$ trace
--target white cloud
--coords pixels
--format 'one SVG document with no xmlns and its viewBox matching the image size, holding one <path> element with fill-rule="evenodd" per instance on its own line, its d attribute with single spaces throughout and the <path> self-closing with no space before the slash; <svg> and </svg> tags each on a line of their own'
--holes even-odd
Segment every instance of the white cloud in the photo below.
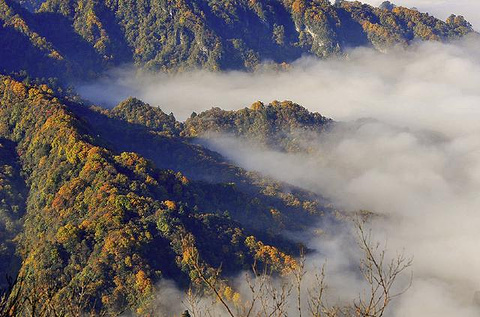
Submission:
<svg viewBox="0 0 480 317">
<path fill-rule="evenodd" d="M 111 91 L 122 94 L 126 85 L 134 87 L 133 92 L 150 103 L 186 117 L 194 110 L 199 111 L 215 105 L 230 109 L 246 106 L 256 100 L 290 99 L 334 119 L 349 122 L 330 133 L 318 137 L 311 153 L 286 154 L 247 144 L 231 138 L 217 138 L 207 141 L 210 146 L 245 168 L 259 171 L 276 178 L 325 195 L 339 206 L 353 210 L 364 208 L 387 215 L 386 220 L 375 224 L 376 231 L 387 234 L 390 250 L 404 249 L 414 256 L 415 279 L 412 289 L 399 300 L 391 312 L 391 316 L 478 316 L 478 310 L 472 306 L 473 293 L 480 289 L 480 256 L 477 251 L 480 238 L 480 70 L 479 40 L 474 38 L 453 44 L 423 43 L 405 50 L 395 49 L 385 55 L 365 48 L 352 51 L 347 60 L 320 61 L 311 59 L 299 60 L 289 72 L 268 72 L 253 74 L 236 72 L 220 73 L 197 72 L 174 76 L 120 77 Z M 352 257 L 328 248 L 330 255 L 339 259 L 333 266 L 338 268 Z M 326 248 L 322 241 L 310 242 L 321 250 Z M 99 89 L 93 86 L 97 93 L 111 87 L 111 81 Z M 343 270 L 333 281 L 348 277 Z M 354 122 L 366 116 L 377 120 Z"/>
<path fill-rule="evenodd" d="M 115 72 L 102 82 L 84 86 L 79 88 L 80 93 L 94 101 L 115 104 L 132 94 L 155 106 L 159 106 L 166 112 L 172 111 L 180 119 L 185 119 L 194 111 L 198 112 L 216 106 L 226 109 L 236 109 L 247 106 L 258 100 L 269 102 L 273 100 L 292 100 L 308 108 L 338 120 L 348 120 L 369 116 L 392 123 L 402 123 L 407 121 L 409 125 L 433 128 L 441 126 L 443 132 L 462 133 L 479 128 L 475 115 L 479 115 L 480 60 L 476 56 L 480 48 L 480 41 L 472 40 L 453 44 L 425 43 L 415 46 L 407 51 L 396 49 L 385 55 L 368 49 L 358 49 L 351 52 L 348 60 L 338 59 L 323 61 L 316 59 L 302 59 L 294 63 L 292 71 L 254 73 L 236 72 L 212 73 L 203 71 L 173 75 L 135 75 L 130 69 Z M 458 120 L 463 120 L 463 125 L 457 125 Z M 430 106 L 435 104 L 435 112 Z"/>
<path fill-rule="evenodd" d="M 480 197 L 478 193 L 480 189 L 480 101 L 479 58 L 473 46 L 464 44 L 458 46 L 424 44 L 411 51 L 382 55 L 369 51 L 356 51 L 347 64 L 327 63 L 317 67 L 309 67 L 307 72 L 316 72 L 318 77 L 308 82 L 301 76 L 296 76 L 297 84 L 317 82 L 326 72 L 330 80 L 324 86 L 310 87 L 309 104 L 312 104 L 313 94 L 318 94 L 319 106 L 311 106 L 312 111 L 325 109 L 335 117 L 355 119 L 364 116 L 373 117 L 381 121 L 352 122 L 318 138 L 312 153 L 290 154 L 271 151 L 229 138 L 216 138 L 209 140 L 209 146 L 248 169 L 257 170 L 276 178 L 325 195 L 344 208 L 352 210 L 363 208 L 387 215 L 387 219 L 375 225 L 377 231 L 386 233 L 390 249 L 405 249 L 414 256 L 415 281 L 411 291 L 401 298 L 391 313 L 395 316 L 436 316 L 441 315 L 476 316 L 480 311 L 472 306 L 473 295 L 480 287 L 480 279 L 476 273 L 480 265 L 480 257 L 475 250 L 480 239 Z"/>
</svg>

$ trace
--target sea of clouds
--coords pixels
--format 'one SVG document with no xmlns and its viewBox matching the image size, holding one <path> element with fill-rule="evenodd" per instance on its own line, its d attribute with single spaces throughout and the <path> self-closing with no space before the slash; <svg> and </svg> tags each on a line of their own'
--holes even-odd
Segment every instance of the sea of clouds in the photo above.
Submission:
<svg viewBox="0 0 480 317">
<path fill-rule="evenodd" d="M 473 304 L 474 293 L 480 290 L 480 256 L 478 249 L 480 237 L 480 92 L 480 41 L 475 36 L 455 43 L 419 43 L 406 49 L 396 48 L 384 54 L 370 49 L 360 48 L 350 52 L 347 59 L 320 60 L 307 58 L 295 62 L 290 70 L 282 72 L 268 71 L 253 73 L 236 72 L 214 73 L 200 71 L 176 75 L 139 75 L 129 70 L 119 70 L 100 82 L 80 87 L 81 94 L 99 103 L 113 104 L 130 95 L 134 95 L 184 120 L 193 111 L 199 112 L 215 105 L 229 110 L 249 106 L 253 101 L 291 100 L 342 123 L 310 143 L 309 153 L 291 153 L 279 152 L 227 136 L 205 139 L 205 144 L 241 166 L 323 195 L 340 208 L 352 211 L 366 209 L 385 216 L 371 225 L 380 238 L 386 237 L 389 251 L 402 250 L 414 257 L 412 269 L 414 276 L 412 287 L 393 304 L 388 316 L 455 316 L 466 317 L 479 315 L 479 308 Z M 358 255 L 340 234 L 336 239 L 325 242 L 321 237 L 306 242 L 320 252 L 308 260 L 321 265 L 328 256 L 331 280 L 335 288 L 358 291 L 354 286 L 359 278 L 348 269 Z M 439 6 L 449 1 L 435 1 Z"/>
</svg>

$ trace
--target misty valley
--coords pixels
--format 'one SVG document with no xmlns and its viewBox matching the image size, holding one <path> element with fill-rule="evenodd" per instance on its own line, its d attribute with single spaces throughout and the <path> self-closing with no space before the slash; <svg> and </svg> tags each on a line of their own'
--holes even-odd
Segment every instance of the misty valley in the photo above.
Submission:
<svg viewBox="0 0 480 317">
<path fill-rule="evenodd" d="M 475 251 L 480 237 L 480 46 L 478 4 L 468 0 L 329 1 L 323 0 L 0 0 L 0 316 L 80 316 L 381 317 L 480 316 L 480 258 Z"/>
</svg>

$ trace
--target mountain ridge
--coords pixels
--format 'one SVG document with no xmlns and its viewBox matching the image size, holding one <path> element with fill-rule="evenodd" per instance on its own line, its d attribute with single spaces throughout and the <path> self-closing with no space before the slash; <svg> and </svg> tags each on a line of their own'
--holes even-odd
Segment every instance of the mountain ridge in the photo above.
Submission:
<svg viewBox="0 0 480 317">
<path fill-rule="evenodd" d="M 24 2 L 17 3 L 12 0 L 0 0 L 0 13 L 2 44 L 11 50 L 2 52 L 4 61 L 0 66 L 7 73 L 23 71 L 34 77 L 58 77 L 64 79 L 90 79 L 96 77 L 107 69 L 129 63 L 148 70 L 166 72 L 205 69 L 216 71 L 233 69 L 254 70 L 267 60 L 277 64 L 289 63 L 306 54 L 322 58 L 342 54 L 351 47 L 369 46 L 381 51 L 393 45 L 406 45 L 417 40 L 449 41 L 474 32 L 470 24 L 462 17 L 453 15 L 443 22 L 427 14 L 403 7 L 377 8 L 358 2 L 341 1 L 333 4 L 325 0 L 264 0 L 260 1 L 194 0 L 148 0 L 129 5 L 123 0 L 116 1 L 70 0 L 48 0 L 36 5 L 37 9 L 34 13 L 21 6 L 32 7 Z M 21 50 L 28 50 L 24 60 L 17 60 Z M 43 68 L 34 62 L 43 59 Z"/>
<path fill-rule="evenodd" d="M 18 158 L 12 176 L 18 180 L 20 171 L 27 191 L 19 189 L 20 209 L 26 209 L 11 220 L 22 222 L 6 237 L 0 236 L 0 243 L 6 242 L 10 252 L 1 255 L 3 260 L 12 259 L 15 253 L 21 258 L 18 269 L 22 282 L 20 291 L 22 298 L 29 298 L 46 314 L 118 314 L 127 310 L 142 315 L 152 313 L 155 284 L 164 278 L 172 279 L 183 287 L 198 282 L 185 250 L 186 243 L 199 253 L 207 274 L 215 274 L 220 266 L 224 277 L 253 265 L 269 265 L 281 271 L 293 269 L 299 245 L 281 236 L 287 222 L 289 230 L 304 228 L 330 210 L 312 195 L 244 171 L 226 162 L 218 155 L 182 140 L 180 136 L 155 134 L 155 126 L 146 121 L 139 125 L 113 123 L 119 130 L 107 135 L 109 117 L 98 110 L 55 97 L 54 92 L 46 85 L 35 86 L 27 85 L 7 77 L 0 77 L 0 136 L 7 140 L 10 151 L 15 151 Z M 146 152 L 148 160 L 134 151 L 133 145 L 118 146 L 127 139 L 116 138 L 117 133 L 129 134 L 137 141 L 150 134 L 152 138 L 146 145 L 156 148 L 153 152 Z M 211 168 L 217 169 L 219 177 L 201 181 L 202 174 L 212 173 Z M 159 114 L 158 110 L 142 104 L 139 112 Z M 118 106 L 129 111 L 128 102 L 139 105 L 140 101 L 131 99 Z M 225 173 L 232 183 L 223 183 L 219 170 Z M 204 166 L 193 166 L 206 159 Z M 181 160 L 187 155 L 192 156 L 188 161 Z M 184 170 L 194 178 L 183 175 Z M 139 154 L 144 151 L 137 145 Z M 168 151 L 163 151 L 166 142 Z M 7 274 L 6 268 L 0 267 Z"/>
</svg>

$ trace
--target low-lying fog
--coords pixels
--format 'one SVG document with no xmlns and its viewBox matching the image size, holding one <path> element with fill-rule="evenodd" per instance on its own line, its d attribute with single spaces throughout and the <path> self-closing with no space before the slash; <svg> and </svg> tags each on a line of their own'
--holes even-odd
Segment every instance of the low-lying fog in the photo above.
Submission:
<svg viewBox="0 0 480 317">
<path fill-rule="evenodd" d="M 291 154 L 276 152 L 226 136 L 205 140 L 208 145 L 241 166 L 322 194 L 332 200 L 337 206 L 350 210 L 366 209 L 386 215 L 385 220 L 373 224 L 375 233 L 387 237 L 389 251 L 402 250 L 414 257 L 413 269 L 414 277 L 412 288 L 398 300 L 390 312 L 390 316 L 479 316 L 479 310 L 472 303 L 475 291 L 480 290 L 480 255 L 478 248 L 480 241 L 480 57 L 480 41 L 472 38 L 452 44 L 430 43 L 417 44 L 406 50 L 398 48 L 384 54 L 368 49 L 358 49 L 351 52 L 346 60 L 335 59 L 326 61 L 303 59 L 294 63 L 291 70 L 284 72 L 267 71 L 255 74 L 238 72 L 220 73 L 196 72 L 174 76 L 136 76 L 129 70 L 118 71 L 102 82 L 81 87 L 82 94 L 95 101 L 113 104 L 132 94 L 168 112 L 172 111 L 180 119 L 185 119 L 193 111 L 201 111 L 214 106 L 231 109 L 249 106 L 253 101 L 292 100 L 323 115 L 347 123 L 320 137 L 312 144 L 313 152 Z M 345 260 L 347 252 L 340 241 L 330 256 Z M 320 249 L 324 247 L 320 239 L 309 243 Z M 344 278 L 344 287 L 350 289 L 352 280 Z M 342 261 L 333 259 L 329 266 Z M 376 119 L 356 121 L 363 118 Z"/>
</svg>

